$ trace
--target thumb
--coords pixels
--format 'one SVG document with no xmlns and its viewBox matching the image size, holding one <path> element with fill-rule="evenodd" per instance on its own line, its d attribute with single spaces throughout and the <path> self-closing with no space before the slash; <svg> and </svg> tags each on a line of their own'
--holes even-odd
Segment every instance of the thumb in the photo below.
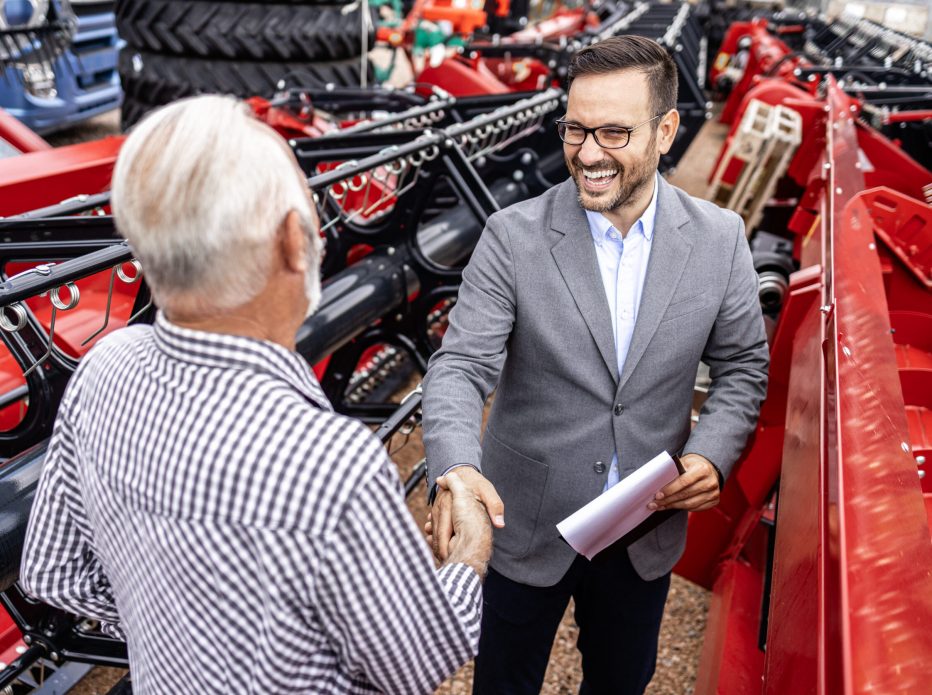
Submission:
<svg viewBox="0 0 932 695">
<path fill-rule="evenodd" d="M 478 495 L 480 500 L 485 506 L 494 526 L 501 528 L 505 527 L 504 512 L 504 505 L 492 484 L 487 482 L 479 488 Z"/>
</svg>

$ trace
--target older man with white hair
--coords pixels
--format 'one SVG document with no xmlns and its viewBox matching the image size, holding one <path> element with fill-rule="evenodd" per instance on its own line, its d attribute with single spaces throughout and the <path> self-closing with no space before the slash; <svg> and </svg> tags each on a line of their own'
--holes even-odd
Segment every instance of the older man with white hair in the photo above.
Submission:
<svg viewBox="0 0 932 695">
<path fill-rule="evenodd" d="M 82 360 L 61 403 L 27 534 L 21 581 L 26 592 L 70 612 L 100 620 L 107 631 L 126 638 L 135 693 L 287 693 L 428 692 L 476 652 L 480 622 L 481 586 L 492 543 L 487 515 L 454 474 L 444 481 L 456 500 L 457 543 L 445 564 L 436 571 L 428 549 L 405 506 L 396 471 L 376 438 L 359 422 L 334 414 L 308 364 L 294 352 L 296 329 L 319 302 L 321 243 L 307 185 L 286 143 L 232 98 L 209 96 L 178 102 L 147 117 L 126 140 L 115 167 L 111 199 L 118 229 L 133 245 L 160 310 L 154 326 L 133 326 L 107 336 Z"/>
</svg>

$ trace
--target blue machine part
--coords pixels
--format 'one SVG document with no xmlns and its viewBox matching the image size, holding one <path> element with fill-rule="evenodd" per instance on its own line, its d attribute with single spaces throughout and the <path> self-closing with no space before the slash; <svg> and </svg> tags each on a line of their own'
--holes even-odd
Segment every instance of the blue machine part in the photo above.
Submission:
<svg viewBox="0 0 932 695">
<path fill-rule="evenodd" d="M 117 66 L 118 53 L 123 44 L 118 36 L 115 23 L 114 2 L 89 2 L 85 0 L 71 0 L 70 8 L 76 19 L 76 31 L 71 46 L 50 62 L 33 61 L 25 65 L 9 65 L 0 75 L 0 106 L 40 135 L 70 126 L 121 106 L 122 92 Z M 35 26 L 37 13 L 50 3 L 39 0 L 0 0 L 0 25 L 12 26 L 28 23 Z M 67 13 L 68 4 L 57 6 Z M 60 0 L 51 0 L 57 5 Z"/>
</svg>

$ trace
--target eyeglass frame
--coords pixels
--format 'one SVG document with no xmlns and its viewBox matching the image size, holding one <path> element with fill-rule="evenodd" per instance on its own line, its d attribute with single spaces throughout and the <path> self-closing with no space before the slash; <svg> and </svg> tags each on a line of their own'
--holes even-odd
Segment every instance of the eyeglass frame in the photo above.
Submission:
<svg viewBox="0 0 932 695">
<path fill-rule="evenodd" d="M 563 143 L 575 147 L 580 147 L 584 145 L 587 137 L 591 134 L 595 142 L 600 148 L 610 150 L 622 149 L 628 146 L 631 140 L 631 134 L 637 129 L 666 115 L 667 112 L 657 115 L 632 127 L 608 124 L 604 124 L 596 127 L 586 127 L 572 121 L 568 121 L 561 119 L 556 120 L 558 135 Z M 599 140 L 596 134 L 596 131 L 605 128 L 610 128 L 618 130 L 623 130 L 627 132 L 627 140 L 625 144 L 617 147 L 611 147 L 603 145 Z M 560 133 L 559 125 L 569 125 L 578 128 L 584 132 L 584 137 L 582 142 L 578 143 L 567 143 Z"/>
</svg>

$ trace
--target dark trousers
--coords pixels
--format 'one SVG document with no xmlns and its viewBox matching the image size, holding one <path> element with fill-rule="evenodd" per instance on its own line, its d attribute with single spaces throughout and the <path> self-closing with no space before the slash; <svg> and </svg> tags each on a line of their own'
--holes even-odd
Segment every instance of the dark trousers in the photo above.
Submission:
<svg viewBox="0 0 932 695">
<path fill-rule="evenodd" d="M 571 596 L 575 601 L 575 617 L 579 630 L 577 645 L 582 655 L 583 677 L 579 695 L 641 695 L 651 680 L 655 667 L 659 630 L 670 582 L 670 574 L 653 581 L 643 581 L 631 565 L 626 548 L 618 543 L 599 554 L 591 562 L 579 555 L 559 584 L 549 587 L 534 587 L 517 583 L 490 569 L 484 585 L 484 602 L 479 652 L 475 665 L 473 695 L 535 695 L 540 692 L 555 635 Z"/>
</svg>

